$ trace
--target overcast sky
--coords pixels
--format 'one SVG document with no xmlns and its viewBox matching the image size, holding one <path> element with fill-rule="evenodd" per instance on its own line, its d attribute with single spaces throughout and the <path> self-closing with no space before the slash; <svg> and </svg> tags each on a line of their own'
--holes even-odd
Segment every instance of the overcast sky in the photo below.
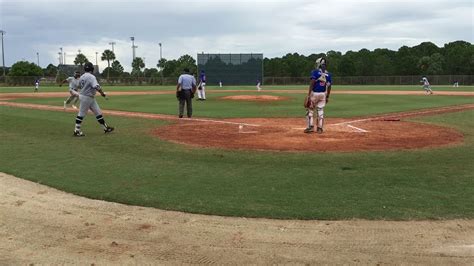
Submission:
<svg viewBox="0 0 474 266">
<path fill-rule="evenodd" d="M 4 38 L 5 65 L 9 66 L 20 59 L 36 63 L 39 52 L 40 65 L 44 67 L 50 63 L 58 64 L 58 53 L 61 46 L 66 54 L 66 63 L 72 64 L 79 49 L 95 64 L 96 52 L 102 70 L 107 62 L 100 62 L 100 55 L 106 49 L 111 49 L 110 42 L 115 42 L 115 51 L 117 58 L 128 71 L 131 67 L 132 53 L 130 37 L 135 36 L 136 55 L 145 58 L 146 67 L 155 67 L 159 58 L 159 42 L 163 44 L 163 58 L 175 59 L 186 53 L 196 58 L 196 53 L 263 53 L 266 58 L 278 57 L 295 52 L 306 55 L 334 50 L 344 52 L 351 50 L 386 48 L 395 50 L 404 45 L 413 46 L 425 41 L 430 41 L 441 47 L 446 43 L 461 40 L 473 43 L 474 29 L 474 8 L 472 0 L 405 0 L 401 1 L 347 0 L 252 0 L 154 0 L 92 0 L 0 0 L 0 29 L 6 31 Z"/>
</svg>

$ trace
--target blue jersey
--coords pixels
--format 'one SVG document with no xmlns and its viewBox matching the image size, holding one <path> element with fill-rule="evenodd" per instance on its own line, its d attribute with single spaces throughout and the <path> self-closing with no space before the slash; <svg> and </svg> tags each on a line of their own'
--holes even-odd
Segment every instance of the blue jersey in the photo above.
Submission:
<svg viewBox="0 0 474 266">
<path fill-rule="evenodd" d="M 312 71 L 311 75 L 311 79 L 317 81 L 312 89 L 313 92 L 324 92 L 326 91 L 326 87 L 330 84 L 332 84 L 331 74 L 330 73 L 326 71 L 324 72 L 320 69 L 316 69 Z"/>
<path fill-rule="evenodd" d="M 200 81 L 205 83 L 206 81 L 206 75 L 203 73 L 201 73 L 200 76 Z"/>
</svg>

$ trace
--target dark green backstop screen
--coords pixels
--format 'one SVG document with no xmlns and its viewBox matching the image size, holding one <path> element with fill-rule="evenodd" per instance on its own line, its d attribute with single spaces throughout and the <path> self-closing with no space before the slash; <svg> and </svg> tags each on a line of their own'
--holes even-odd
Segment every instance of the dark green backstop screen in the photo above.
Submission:
<svg viewBox="0 0 474 266">
<path fill-rule="evenodd" d="M 198 71 L 198 75 L 202 69 L 205 71 L 208 85 L 218 85 L 221 80 L 224 85 L 255 85 L 258 81 L 262 82 L 263 78 L 263 54 L 206 54 L 202 53 L 197 55 Z"/>
</svg>

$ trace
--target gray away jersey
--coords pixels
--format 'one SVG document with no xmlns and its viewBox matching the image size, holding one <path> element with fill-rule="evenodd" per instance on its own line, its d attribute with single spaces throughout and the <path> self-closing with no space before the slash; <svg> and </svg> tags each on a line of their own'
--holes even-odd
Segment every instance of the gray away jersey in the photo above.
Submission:
<svg viewBox="0 0 474 266">
<path fill-rule="evenodd" d="M 67 80 L 69 84 L 69 89 L 72 90 L 78 91 L 80 87 L 79 80 L 80 79 L 76 79 L 73 77 L 69 77 L 65 80 Z"/>
<path fill-rule="evenodd" d="M 81 94 L 82 95 L 94 97 L 96 93 L 98 88 L 100 88 L 100 87 L 95 76 L 87 72 L 80 77 L 79 81 L 81 89 L 80 95 Z"/>
</svg>

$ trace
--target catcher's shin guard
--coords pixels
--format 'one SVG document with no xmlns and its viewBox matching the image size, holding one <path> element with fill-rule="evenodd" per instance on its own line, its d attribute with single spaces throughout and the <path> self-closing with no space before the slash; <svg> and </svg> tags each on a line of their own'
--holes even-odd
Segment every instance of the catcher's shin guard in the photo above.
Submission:
<svg viewBox="0 0 474 266">
<path fill-rule="evenodd" d="M 324 120 L 324 113 L 323 108 L 317 108 L 317 115 L 318 113 L 317 121 L 318 119 L 317 126 L 319 128 L 323 128 Z"/>
<path fill-rule="evenodd" d="M 309 109 L 308 109 L 306 114 L 307 124 L 308 128 L 313 126 L 314 120 L 314 111 Z"/>
</svg>

